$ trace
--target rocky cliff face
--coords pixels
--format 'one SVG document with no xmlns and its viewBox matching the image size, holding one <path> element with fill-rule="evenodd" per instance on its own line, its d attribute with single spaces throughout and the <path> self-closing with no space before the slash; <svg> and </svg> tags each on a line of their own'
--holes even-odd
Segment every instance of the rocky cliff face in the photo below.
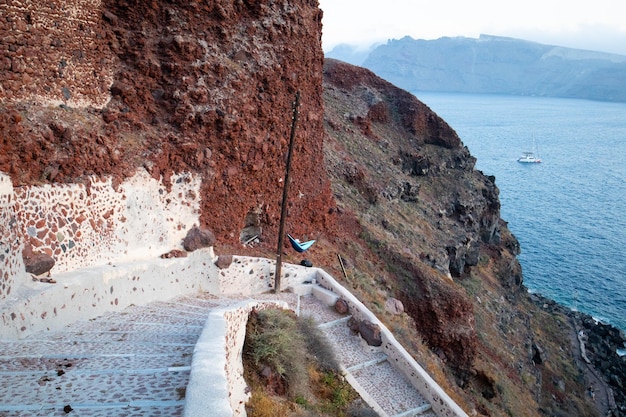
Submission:
<svg viewBox="0 0 626 417">
<path fill-rule="evenodd" d="M 202 175 L 200 221 L 215 233 L 217 250 L 275 256 L 284 171 L 295 93 L 301 94 L 287 223 L 290 233 L 318 239 L 306 256 L 339 278 L 338 254 L 345 265 L 344 283 L 385 320 L 438 381 L 446 386 L 468 413 L 479 415 L 594 415 L 567 347 L 571 327 L 551 312 L 538 309 L 527 299 L 516 257 L 520 247 L 500 218 L 498 192 L 494 179 L 474 170 L 474 160 L 452 128 L 414 97 L 364 70 L 334 61 L 324 63 L 320 42 L 322 14 L 315 0 L 250 0 L 182 1 L 79 0 L 66 2 L 2 2 L 0 13 L 0 171 L 8 173 L 14 186 L 53 183 L 83 183 L 91 193 L 88 176 L 112 176 L 116 182 L 142 169 L 171 187 L 174 173 L 189 172 Z M 395 318 L 381 308 L 389 296 L 402 300 L 408 314 Z M 259 240 L 253 248 L 239 244 L 257 234 Z"/>
<path fill-rule="evenodd" d="M 626 56 L 547 45 L 511 38 L 482 35 L 477 39 L 458 37 L 445 37 L 434 40 L 417 40 L 407 37 L 378 46 L 362 61 L 362 65 L 395 84 L 410 91 L 438 91 L 578 98 L 605 101 L 626 102 L 626 88 L 622 81 L 626 72 Z"/>
<path fill-rule="evenodd" d="M 273 241 L 277 233 L 284 171 L 295 93 L 301 91 L 301 103 L 292 182 L 292 192 L 301 193 L 301 204 L 290 206 L 290 216 L 301 219 L 290 225 L 295 233 L 311 233 L 310 224 L 333 229 L 333 217 L 327 213 L 333 206 L 328 182 L 321 164 L 323 143 L 321 81 L 323 55 L 320 44 L 322 13 L 313 0 L 280 1 L 142 2 L 120 0 L 86 1 L 33 3 L 4 2 L 0 7 L 1 59 L 0 170 L 9 173 L 15 185 L 51 182 L 79 182 L 87 175 L 112 175 L 119 179 L 133 174 L 138 166 L 147 169 L 153 177 L 168 180 L 173 172 L 200 172 L 204 178 L 201 194 L 212 197 L 203 199 L 202 220 L 223 243 L 237 243 L 247 222 L 254 221 L 259 239 Z"/>
<path fill-rule="evenodd" d="M 584 365 L 576 368 L 570 339 L 577 332 L 565 317 L 537 307 L 527 295 L 518 261 L 519 244 L 500 217 L 500 207 L 495 179 L 474 169 L 474 160 L 451 127 L 410 94 L 380 79 L 368 70 L 328 59 L 324 68 L 325 122 L 329 137 L 325 144 L 326 164 L 340 211 L 353 213 L 359 226 L 352 236 L 364 246 L 344 249 L 357 265 L 345 278 L 354 290 L 373 305 L 382 305 L 386 296 L 402 300 L 418 337 L 411 339 L 406 329 L 397 331 L 408 339 L 405 344 L 415 347 L 423 343 L 429 351 L 415 354 L 435 376 L 431 366 L 446 370 L 440 380 L 452 380 L 452 389 L 469 414 L 530 416 L 545 415 L 597 415 L 585 391 Z M 392 321 L 391 329 L 400 325 Z"/>
</svg>

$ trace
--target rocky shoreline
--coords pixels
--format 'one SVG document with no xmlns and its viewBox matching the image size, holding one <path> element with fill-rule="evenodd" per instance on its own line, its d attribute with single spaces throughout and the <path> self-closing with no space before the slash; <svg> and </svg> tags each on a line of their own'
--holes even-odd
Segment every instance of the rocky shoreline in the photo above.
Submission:
<svg viewBox="0 0 626 417">
<path fill-rule="evenodd" d="M 617 353 L 617 349 L 623 349 L 626 345 L 626 337 L 622 331 L 611 325 L 599 322 L 588 314 L 572 310 L 552 300 L 537 294 L 530 294 L 531 301 L 541 308 L 550 312 L 568 317 L 573 328 L 572 349 L 576 353 L 578 365 L 586 376 L 589 384 L 589 394 L 594 398 L 602 415 L 618 417 L 626 415 L 626 356 L 621 356 Z M 600 384 L 594 384 L 593 380 L 600 380 Z"/>
</svg>

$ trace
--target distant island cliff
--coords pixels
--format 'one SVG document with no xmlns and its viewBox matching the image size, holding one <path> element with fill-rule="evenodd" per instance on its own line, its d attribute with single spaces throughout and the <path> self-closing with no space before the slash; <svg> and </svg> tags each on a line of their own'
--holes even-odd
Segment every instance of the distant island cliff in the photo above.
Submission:
<svg viewBox="0 0 626 417">
<path fill-rule="evenodd" d="M 402 88 L 412 92 L 425 91 L 502 94 L 573 98 L 621 102 L 626 102 L 626 56 L 543 44 L 512 38 L 482 35 L 478 39 L 462 37 L 445 37 L 434 40 L 417 40 L 410 37 L 390 41 L 373 49 L 361 63 L 355 63 L 371 70 L 381 77 Z M 351 49 L 343 45 L 340 49 L 336 48 L 328 52 L 326 56 L 350 62 L 358 56 L 350 53 Z"/>
</svg>

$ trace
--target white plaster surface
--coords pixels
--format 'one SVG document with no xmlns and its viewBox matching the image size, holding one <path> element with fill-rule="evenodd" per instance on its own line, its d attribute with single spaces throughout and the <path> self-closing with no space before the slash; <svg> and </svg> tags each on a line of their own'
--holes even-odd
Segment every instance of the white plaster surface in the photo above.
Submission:
<svg viewBox="0 0 626 417">
<path fill-rule="evenodd" d="M 260 258 L 240 256 L 234 256 L 232 264 L 226 269 L 220 270 L 219 274 L 220 290 L 222 295 L 254 295 L 274 290 L 276 264 L 275 260 L 271 260 L 266 258 Z M 312 268 L 307 268 L 297 265 L 283 263 L 281 270 L 281 289 L 285 289 L 297 284 L 314 279 L 316 269 Z"/>
<path fill-rule="evenodd" d="M 21 247 L 20 232 L 15 209 L 16 200 L 14 194 L 13 186 L 9 176 L 0 172 L 0 304 L 4 298 L 10 295 L 12 291 L 27 279 L 23 260 L 21 256 Z"/>
<path fill-rule="evenodd" d="M 87 319 L 99 316 L 108 311 L 118 311 L 130 305 L 144 305 L 153 301 L 171 299 L 174 295 L 198 292 L 218 293 L 217 268 L 214 264 L 215 257 L 212 248 L 194 251 L 184 258 L 161 259 L 157 258 L 149 261 L 101 266 L 55 275 L 56 284 L 33 282 L 23 286 L 0 304 L 0 339 L 22 338 L 41 330 L 56 330 L 80 318 Z"/>
<path fill-rule="evenodd" d="M 114 189 L 111 178 L 90 177 L 84 184 L 62 184 L 21 187 L 13 187 L 8 175 L 0 174 L 0 300 L 5 296 L 19 292 L 21 286 L 29 283 L 30 277 L 25 272 L 22 254 L 25 247 L 31 247 L 34 252 L 50 255 L 56 262 L 50 273 L 54 276 L 58 274 L 101 266 L 151 260 L 173 249 L 180 249 L 182 240 L 189 229 L 199 224 L 200 190 L 201 178 L 184 173 L 171 176 L 172 185 L 169 192 L 161 182 L 151 178 L 145 170 L 139 169 L 135 175 Z"/>
<path fill-rule="evenodd" d="M 181 246 L 181 241 L 192 226 L 198 224 L 200 179 L 187 174 L 180 174 L 172 177 L 172 189 L 168 192 L 162 184 L 150 177 L 145 170 L 141 169 L 134 175 L 114 190 L 111 178 L 91 178 L 89 187 L 82 184 L 65 185 L 61 184 L 15 188 L 15 198 L 19 207 L 15 214 L 25 243 L 29 242 L 36 251 L 47 253 L 55 258 L 54 274 L 114 262 L 120 263 L 152 258 Z"/>
</svg>

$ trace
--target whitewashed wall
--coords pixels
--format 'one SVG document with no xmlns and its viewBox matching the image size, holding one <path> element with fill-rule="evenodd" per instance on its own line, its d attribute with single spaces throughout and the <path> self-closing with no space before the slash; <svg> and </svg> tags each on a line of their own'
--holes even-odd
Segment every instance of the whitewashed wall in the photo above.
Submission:
<svg viewBox="0 0 626 417">
<path fill-rule="evenodd" d="M 148 175 L 143 169 L 114 189 L 111 178 L 89 178 L 85 183 L 14 187 L 7 175 L 0 173 L 0 337 L 23 337 L 32 332 L 56 327 L 78 317 L 86 319 L 110 310 L 120 309 L 133 303 L 138 304 L 170 297 L 178 291 L 187 292 L 203 290 L 219 293 L 216 270 L 212 248 L 184 259 L 159 259 L 160 255 L 180 247 L 188 230 L 199 223 L 200 192 L 201 178 L 187 174 L 172 176 L 170 189 Z M 26 273 L 22 253 L 28 245 L 34 251 L 52 256 L 56 262 L 50 273 L 56 284 L 36 282 Z"/>
</svg>

